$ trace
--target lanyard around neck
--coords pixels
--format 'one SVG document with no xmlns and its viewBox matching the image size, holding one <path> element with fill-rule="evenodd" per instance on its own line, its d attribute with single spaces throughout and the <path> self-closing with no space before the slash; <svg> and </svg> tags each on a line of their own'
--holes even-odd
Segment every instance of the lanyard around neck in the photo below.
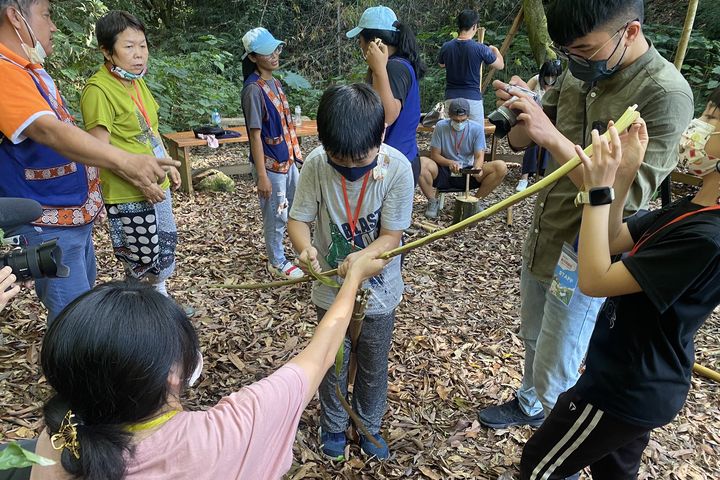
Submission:
<svg viewBox="0 0 720 480">
<path fill-rule="evenodd" d="M 355 226 L 359 219 L 360 212 L 369 178 L 371 171 L 368 171 L 364 176 L 363 182 L 354 215 L 352 214 L 348 196 L 345 177 L 341 177 L 341 183 L 344 197 L 344 201 L 351 234 L 351 241 L 353 248 L 355 245 Z"/>
<path fill-rule="evenodd" d="M 463 140 L 466 132 L 468 128 L 467 124 L 466 126 L 462 131 L 462 133 L 459 140 L 457 138 L 457 132 L 451 127 L 451 131 L 453 138 L 454 146 L 456 155 L 459 155 L 459 150 Z"/>
<path fill-rule="evenodd" d="M 166 423 L 181 411 L 177 410 L 172 410 L 160 416 L 145 422 L 137 423 L 129 425 L 125 428 L 126 431 L 131 432 L 137 432 L 142 431 L 149 430 L 153 428 L 158 427 Z"/>
<path fill-rule="evenodd" d="M 140 112 L 144 119 L 146 123 L 147 128 L 152 132 L 152 125 L 148 114 L 141 97 L 140 91 L 135 80 L 131 80 L 131 83 L 135 90 L 136 96 L 132 94 L 122 80 L 121 80 L 111 73 L 110 73 L 112 77 L 122 85 L 129 96 Z"/>
<path fill-rule="evenodd" d="M 664 225 L 652 232 L 645 232 L 638 241 L 628 255 L 632 256 L 652 237 L 659 232 L 669 226 L 693 215 L 703 212 L 707 211 L 720 210 L 720 205 L 715 205 L 711 206 L 705 207 L 704 208 L 683 214 L 670 221 Z"/>
</svg>

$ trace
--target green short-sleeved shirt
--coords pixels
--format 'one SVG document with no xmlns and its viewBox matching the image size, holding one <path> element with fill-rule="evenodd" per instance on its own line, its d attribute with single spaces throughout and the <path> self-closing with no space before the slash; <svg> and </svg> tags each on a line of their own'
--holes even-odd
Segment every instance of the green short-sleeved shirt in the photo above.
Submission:
<svg viewBox="0 0 720 480">
<path fill-rule="evenodd" d="M 681 74 L 650 45 L 650 49 L 630 65 L 592 86 L 577 79 L 566 71 L 558 80 L 557 86 L 544 94 L 543 107 L 562 134 L 576 144 L 587 145 L 591 144 L 591 132 L 595 123 L 607 125 L 608 121 L 618 119 L 629 106 L 636 104 L 647 126 L 650 139 L 644 161 L 630 190 L 625 208 L 627 215 L 646 207 L 660 184 L 676 166 L 678 142 L 681 134 L 693 117 L 693 97 L 690 87 Z M 573 204 L 579 188 L 566 176 L 539 193 L 535 205 L 533 221 L 525 242 L 523 256 L 525 264 L 538 279 L 547 281 L 551 279 L 564 242 L 573 244 L 579 232 L 582 210 Z M 545 170 L 549 174 L 560 166 L 553 158 Z"/>
<path fill-rule="evenodd" d="M 130 95 L 137 96 L 136 90 L 132 87 L 128 88 L 111 74 L 103 65 L 89 80 L 82 93 L 81 100 L 81 110 L 86 130 L 102 125 L 110 134 L 110 144 L 127 152 L 138 154 L 154 155 L 148 131 L 144 127 L 146 122 Z M 109 170 L 101 169 L 101 184 L 104 201 L 108 204 L 114 204 L 141 201 L 145 199 L 144 195 L 135 187 Z M 140 79 L 135 81 L 142 103 L 151 122 L 152 130 L 159 140 L 158 125 L 158 105 L 144 81 Z M 165 190 L 171 184 L 167 177 L 160 186 Z"/>
</svg>

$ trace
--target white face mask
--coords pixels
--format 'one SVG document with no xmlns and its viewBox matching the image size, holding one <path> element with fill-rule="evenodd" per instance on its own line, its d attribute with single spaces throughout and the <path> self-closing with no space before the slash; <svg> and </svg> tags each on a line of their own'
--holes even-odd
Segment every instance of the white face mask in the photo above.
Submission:
<svg viewBox="0 0 720 480">
<path fill-rule="evenodd" d="M 199 360 L 195 368 L 188 381 L 188 386 L 192 386 L 196 383 L 200 376 L 202 372 L 203 368 L 203 359 L 202 355 L 200 351 L 198 351 Z"/>
<path fill-rule="evenodd" d="M 458 122 L 451 120 L 451 124 L 452 128 L 456 131 L 461 131 L 465 129 L 467 125 L 467 120 L 459 122 Z"/>
<path fill-rule="evenodd" d="M 699 119 L 693 119 L 691 123 L 681 137 L 679 145 L 679 165 L 687 169 L 688 173 L 702 177 L 717 169 L 718 159 L 708 154 L 705 150 L 705 146 L 711 135 L 720 133 L 715 131 L 714 126 Z"/>
<path fill-rule="evenodd" d="M 27 45 L 22 39 L 17 29 L 15 29 L 16 34 L 20 40 L 22 48 L 31 63 L 42 65 L 47 57 L 47 54 L 42 45 L 37 39 L 37 38 L 25 17 L 18 10 L 18 13 L 27 27 L 34 45 L 32 47 Z"/>
</svg>

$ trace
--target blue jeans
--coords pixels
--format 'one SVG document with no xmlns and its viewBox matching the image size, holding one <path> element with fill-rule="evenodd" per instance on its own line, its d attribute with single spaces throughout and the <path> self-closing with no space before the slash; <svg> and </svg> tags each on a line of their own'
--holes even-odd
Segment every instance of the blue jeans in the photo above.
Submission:
<svg viewBox="0 0 720 480">
<path fill-rule="evenodd" d="M 350 404 L 371 434 L 379 433 L 387 405 L 388 359 L 394 326 L 395 309 L 386 314 L 365 317 L 357 346 L 357 371 Z M 319 395 L 321 406 L 321 415 L 320 424 L 323 431 L 335 433 L 344 432 L 349 425 L 350 419 L 336 395 L 335 385 L 338 381 L 334 363 L 326 374 L 319 388 Z M 350 337 L 346 335 L 344 350 L 345 354 L 339 380 L 341 393 L 347 398 L 348 394 L 348 372 L 351 347 Z M 326 311 L 316 306 L 318 319 L 322 318 Z"/>
<path fill-rule="evenodd" d="M 560 395 L 574 385 L 579 377 L 578 370 L 584 359 L 594 327 L 598 312 L 605 299 L 585 296 L 577 287 L 568 306 L 549 293 L 550 282 L 538 280 L 523 263 L 521 275 L 521 319 L 520 336 L 523 340 L 525 348 L 525 359 L 523 380 L 517 395 L 520 406 L 525 414 L 533 416 L 543 411 L 547 417 Z"/>
<path fill-rule="evenodd" d="M 75 299 L 92 288 L 96 278 L 96 261 L 92 237 L 93 223 L 86 225 L 74 227 L 42 227 L 41 231 L 32 226 L 24 226 L 13 231 L 13 235 L 20 234 L 24 236 L 29 245 L 37 245 L 43 242 L 57 238 L 62 252 L 62 261 L 69 269 L 69 278 L 44 278 L 35 280 L 35 290 L 40 300 L 48 310 L 48 323 L 54 320 L 65 307 Z"/>
<path fill-rule="evenodd" d="M 288 219 L 288 214 L 293 202 L 295 190 L 298 182 L 299 172 L 294 163 L 286 174 L 266 171 L 272 186 L 272 192 L 269 199 L 259 198 L 263 221 L 263 231 L 266 250 L 269 262 L 276 267 L 282 265 L 286 260 L 283 243 Z M 253 178 L 257 183 L 257 172 L 253 164 L 252 172 Z"/>
</svg>

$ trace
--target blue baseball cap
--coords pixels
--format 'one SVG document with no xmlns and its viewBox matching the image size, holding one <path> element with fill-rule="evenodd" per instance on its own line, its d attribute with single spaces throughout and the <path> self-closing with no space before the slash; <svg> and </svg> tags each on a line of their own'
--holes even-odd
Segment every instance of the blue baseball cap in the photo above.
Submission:
<svg viewBox="0 0 720 480">
<path fill-rule="evenodd" d="M 248 31 L 242 38 L 242 42 L 245 50 L 245 52 L 241 58 L 246 58 L 249 53 L 256 53 L 262 55 L 269 55 L 273 53 L 279 45 L 285 45 L 285 42 L 275 39 L 271 33 L 267 29 L 260 27 Z"/>
<path fill-rule="evenodd" d="M 394 31 L 399 31 L 394 25 L 397 20 L 397 16 L 393 10 L 384 6 L 379 6 L 375 7 L 371 7 L 365 10 L 360 19 L 358 26 L 347 32 L 346 35 L 349 38 L 355 38 L 364 29 L 370 29 Z"/>
</svg>

